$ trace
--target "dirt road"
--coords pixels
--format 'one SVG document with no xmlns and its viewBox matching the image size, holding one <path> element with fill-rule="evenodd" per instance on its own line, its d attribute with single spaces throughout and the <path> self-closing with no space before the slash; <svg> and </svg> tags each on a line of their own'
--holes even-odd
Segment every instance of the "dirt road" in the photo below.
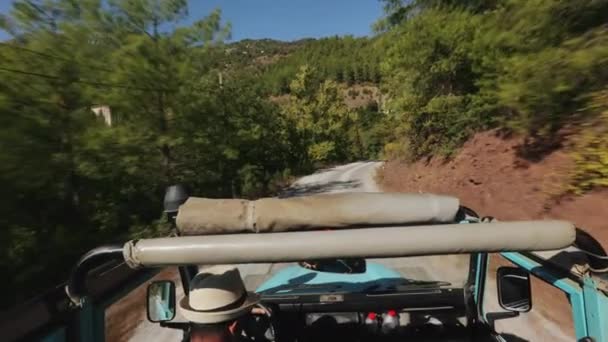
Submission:
<svg viewBox="0 0 608 342">
<path fill-rule="evenodd" d="M 326 193 L 362 191 L 360 192 L 375 192 L 380 191 L 375 181 L 375 175 L 377 168 L 383 164 L 379 162 L 358 162 L 319 171 L 311 175 L 303 177 L 296 181 L 291 188 L 279 195 L 284 197 Z M 459 255 L 452 256 L 439 256 L 381 259 L 374 259 L 369 261 L 381 263 L 398 271 L 406 278 L 420 280 L 436 280 L 447 281 L 457 288 L 463 285 L 467 275 L 469 256 Z M 554 323 L 533 312 L 510 322 L 502 321 L 499 325 L 501 329 L 512 333 L 516 331 L 518 337 L 531 341 L 565 341 L 569 340 Z M 143 320 L 131 337 L 129 341 L 180 341 L 180 332 L 168 329 L 163 329 L 155 325 Z M 254 264 L 238 266 L 249 290 L 253 290 L 270 275 L 287 264 Z M 487 287 L 486 295 L 490 303 L 488 307 L 489 312 L 498 311 L 495 286 L 491 280 Z M 552 327 L 548 332 L 544 331 L 548 327 Z"/>
</svg>

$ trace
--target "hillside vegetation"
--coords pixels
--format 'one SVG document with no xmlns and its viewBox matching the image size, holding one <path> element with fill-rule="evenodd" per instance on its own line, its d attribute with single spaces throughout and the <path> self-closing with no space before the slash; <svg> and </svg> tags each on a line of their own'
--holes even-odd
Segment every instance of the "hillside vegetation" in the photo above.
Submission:
<svg viewBox="0 0 608 342">
<path fill-rule="evenodd" d="M 367 130 L 377 121 L 377 104 L 353 109 L 345 104 L 345 86 L 329 78 L 325 64 L 302 65 L 302 51 L 324 51 L 325 47 L 343 42 L 336 37 L 320 43 L 308 40 L 288 44 L 267 40 L 224 44 L 231 28 L 222 25 L 219 10 L 187 25 L 187 2 L 179 0 L 114 1 L 20 0 L 14 2 L 9 16 L 0 17 L 0 27 L 12 35 L 11 40 L 0 43 L 0 121 L 0 179 L 3 195 L 0 201 L 0 266 L 9 276 L 2 284 L 4 291 L 13 294 L 2 298 L 3 307 L 65 280 L 75 260 L 89 248 L 130 238 L 165 235 L 169 229 L 161 215 L 164 190 L 170 184 L 185 183 L 194 195 L 213 197 L 255 197 L 272 194 L 294 175 L 310 172 L 319 165 L 372 157 L 381 146 Z M 106 106 L 111 110 L 111 123 L 93 114 L 91 107 Z M 340 47 L 332 64 L 333 69 L 346 51 Z M 345 39 L 347 47 L 366 40 Z M 287 87 L 275 92 L 276 84 L 287 81 Z M 281 95 L 285 101 L 271 101 L 272 95 Z"/>
<path fill-rule="evenodd" d="M 564 127 L 581 128 L 579 124 L 599 115 L 596 93 L 607 89 L 608 23 L 605 15 L 608 3 L 604 1 L 505 0 L 501 1 L 415 1 L 409 6 L 397 7 L 398 1 L 387 1 L 389 12 L 385 20 L 390 23 L 385 36 L 387 57 L 383 62 L 383 71 L 387 76 L 383 88 L 390 96 L 389 109 L 399 128 L 390 147 L 389 152 L 415 159 L 434 153 L 451 154 L 472 132 L 492 127 L 501 127 L 528 135 L 532 144 L 554 146 L 560 143 L 560 133 Z"/>
<path fill-rule="evenodd" d="M 1 284 L 14 296 L 4 296 L 3 306 L 35 294 L 39 290 L 64 280 L 77 257 L 91 247 L 136 237 L 168 234 L 160 208 L 165 186 L 176 183 L 186 183 L 193 194 L 212 197 L 255 197 L 272 194 L 292 177 L 329 164 L 379 157 L 410 160 L 452 155 L 473 133 L 491 128 L 526 135 L 522 154 L 533 160 L 560 146 L 564 133 L 575 137 L 576 168 L 571 190 L 579 193 L 607 184 L 608 38 L 608 2 L 593 0 L 466 0 L 384 0 L 385 14 L 375 25 L 377 34 L 369 38 L 337 37 L 289 42 L 267 40 L 226 43 L 231 27 L 223 25 L 220 11 L 188 21 L 186 0 L 94 1 L 48 0 L 15 0 L 10 15 L 0 17 L 0 28 L 12 34 L 11 40 L 0 43 L 0 121 L 0 180 L 4 195 L 0 200 L 0 265 L 11 277 Z M 92 113 L 91 108 L 99 105 L 111 108 L 112 125 Z"/>
<path fill-rule="evenodd" d="M 349 36 L 343 37 L 333 37 L 307 41 L 291 54 L 268 67 L 265 71 L 264 78 L 269 90 L 276 94 L 289 92 L 289 84 L 299 70 L 300 66 L 308 64 L 315 67 L 318 73 L 317 77 L 321 80 L 329 80 L 350 85 L 360 83 L 379 84 L 381 80 L 380 67 L 380 51 L 373 49 L 377 39 L 355 38 Z"/>
</svg>

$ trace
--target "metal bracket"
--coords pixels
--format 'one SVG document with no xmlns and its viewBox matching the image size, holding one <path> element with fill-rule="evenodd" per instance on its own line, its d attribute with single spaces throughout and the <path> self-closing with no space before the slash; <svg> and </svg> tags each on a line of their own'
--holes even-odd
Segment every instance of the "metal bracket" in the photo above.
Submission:
<svg viewBox="0 0 608 342">
<path fill-rule="evenodd" d="M 593 281 L 596 286 L 596 290 L 597 289 L 605 294 L 608 295 L 608 279 L 603 279 L 603 277 L 596 275 L 591 275 L 590 277 Z"/>
</svg>

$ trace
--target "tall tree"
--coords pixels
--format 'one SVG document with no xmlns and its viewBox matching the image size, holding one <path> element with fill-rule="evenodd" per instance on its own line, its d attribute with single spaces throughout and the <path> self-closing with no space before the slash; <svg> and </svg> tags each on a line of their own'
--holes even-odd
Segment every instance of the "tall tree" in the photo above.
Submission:
<svg viewBox="0 0 608 342">
<path fill-rule="evenodd" d="M 202 57 L 211 43 L 220 41 L 229 28 L 220 24 L 219 10 L 189 26 L 172 27 L 169 23 L 178 23 L 186 14 L 185 1 L 18 0 L 14 2 L 11 16 L 1 18 L 2 29 L 12 34 L 12 40 L 0 43 L 0 71 L 3 81 L 0 85 L 0 121 L 5 129 L 0 132 L 0 183 L 11 196 L 3 196 L 0 222 L 6 227 L 0 239 L 7 244 L 0 254 L 2 268 L 15 275 L 10 282 L 3 282 L 16 296 L 9 300 L 18 300 L 45 286 L 60 283 L 79 254 L 96 245 L 126 238 L 129 232 L 155 234 L 163 187 L 173 179 L 188 175 L 196 179 L 196 172 L 203 164 L 194 165 L 177 176 L 173 166 L 183 157 L 174 155 L 173 150 L 189 137 L 173 128 L 187 126 L 180 121 L 195 112 L 212 113 L 204 108 L 192 108 L 190 99 L 201 96 L 201 87 L 210 77 L 209 65 Z M 92 105 L 110 105 L 114 124 L 110 128 L 92 114 Z M 201 129 L 214 136 L 225 135 L 208 127 L 203 125 Z M 45 281 L 31 282 L 34 276 Z"/>
<path fill-rule="evenodd" d="M 63 272 L 55 272 L 68 255 L 74 256 L 82 251 L 70 248 L 77 241 L 86 245 L 88 228 L 86 211 L 90 207 L 83 190 L 86 181 L 78 171 L 77 162 L 82 134 L 89 128 L 99 126 L 90 110 L 94 92 L 114 86 L 97 80 L 102 68 L 93 57 L 105 54 L 94 43 L 94 35 L 83 23 L 88 22 L 98 8 L 92 0 L 79 3 L 65 0 L 37 1 L 15 1 L 11 15 L 2 20 L 3 29 L 13 35 L 11 40 L 0 43 L 1 72 L 3 81 L 0 87 L 0 118 L 4 128 L 0 133 L 0 181 L 11 196 L 1 198 L 2 217 L 10 247 L 2 250 L 2 263 L 16 275 L 9 286 L 22 286 L 21 296 L 40 284 L 23 283 L 38 272 L 43 273 L 41 285 L 59 280 Z M 71 231 L 76 226 L 79 230 Z"/>
<path fill-rule="evenodd" d="M 173 145 L 176 141 L 171 124 L 182 117 L 185 104 L 180 100 L 196 90 L 197 82 L 206 72 L 204 63 L 201 63 L 202 53 L 210 44 L 219 42 L 229 35 L 230 26 L 221 26 L 220 11 L 216 10 L 206 17 L 189 25 L 170 30 L 163 29 L 179 24 L 187 13 L 187 2 L 183 0 L 112 0 L 108 9 L 107 24 L 113 26 L 112 37 L 117 44 L 112 60 L 115 69 L 111 76 L 113 81 L 141 89 L 126 99 L 121 92 L 113 91 L 108 100 L 118 104 L 122 117 L 130 121 L 136 121 L 142 132 L 155 141 L 161 157 L 161 171 L 166 183 L 171 183 L 176 177 L 174 167 L 175 157 L 172 153 Z"/>
</svg>

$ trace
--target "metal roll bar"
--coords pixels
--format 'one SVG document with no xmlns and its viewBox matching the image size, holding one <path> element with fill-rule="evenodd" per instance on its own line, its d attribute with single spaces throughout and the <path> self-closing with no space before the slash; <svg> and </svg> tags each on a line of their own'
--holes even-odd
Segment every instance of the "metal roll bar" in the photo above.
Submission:
<svg viewBox="0 0 608 342">
<path fill-rule="evenodd" d="M 82 306 L 84 297 L 87 293 L 86 284 L 86 277 L 90 271 L 112 260 L 123 261 L 123 246 L 119 244 L 112 245 L 104 245 L 91 250 L 81 257 L 73 269 L 69 280 L 66 286 L 66 292 L 71 301 L 78 306 Z"/>
</svg>

